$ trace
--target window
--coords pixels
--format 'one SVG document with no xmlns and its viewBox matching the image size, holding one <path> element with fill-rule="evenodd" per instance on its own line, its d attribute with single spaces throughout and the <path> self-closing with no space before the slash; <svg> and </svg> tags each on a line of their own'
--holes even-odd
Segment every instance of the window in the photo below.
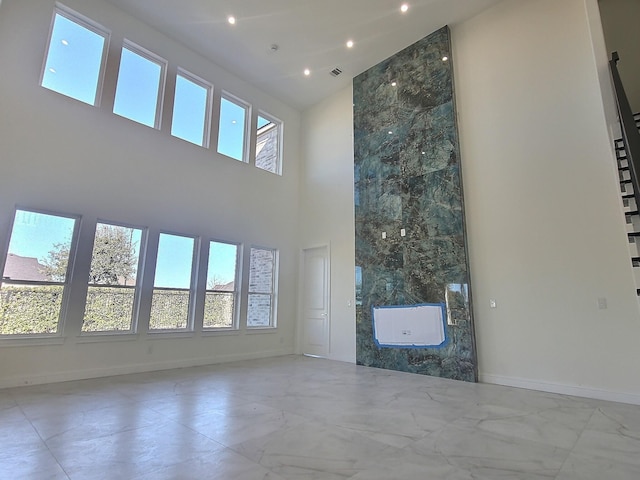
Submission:
<svg viewBox="0 0 640 480">
<path fill-rule="evenodd" d="M 196 242 L 194 238 L 190 237 L 161 233 L 159 240 L 149 330 L 174 330 L 187 329 L 189 325 L 191 291 L 193 272 L 194 255 Z"/>
<path fill-rule="evenodd" d="M 160 122 L 161 100 L 163 95 L 166 66 L 166 61 L 147 51 L 125 40 L 122 50 L 120 66 L 117 83 L 114 107 L 114 113 L 150 127 L 159 128 Z"/>
<path fill-rule="evenodd" d="M 245 161 L 245 136 L 249 107 L 239 100 L 235 100 L 227 95 L 223 95 L 221 102 L 219 123 L 218 146 L 217 152 L 240 161 Z"/>
<path fill-rule="evenodd" d="M 212 241 L 210 242 L 204 317 L 203 328 L 207 329 L 232 328 L 236 325 L 235 321 L 236 315 L 238 292 L 238 255 L 239 245 Z"/>
<path fill-rule="evenodd" d="M 82 332 L 133 331 L 134 308 L 136 297 L 138 281 L 138 267 L 140 259 L 140 251 L 143 233 L 141 229 L 103 223 L 98 223 L 95 234 L 86 304 Z"/>
<path fill-rule="evenodd" d="M 258 116 L 257 126 L 255 164 L 257 167 L 275 174 L 281 174 L 281 139 L 282 123 L 270 117 L 262 114 Z"/>
<path fill-rule="evenodd" d="M 77 222 L 75 218 L 18 209 L 15 214 L 8 250 L 0 286 L 0 335 L 25 334 L 53 334 L 59 332 L 59 327 L 65 290 L 68 280 L 75 244 Z"/>
<path fill-rule="evenodd" d="M 86 20 L 80 19 L 78 15 L 68 10 L 57 7 L 54 14 L 52 27 L 45 61 L 43 69 L 41 86 L 91 105 L 96 105 L 101 87 L 109 35 L 103 28 Z"/>
<path fill-rule="evenodd" d="M 176 81 L 171 133 L 172 135 L 200 146 L 208 147 L 208 136 L 210 121 L 210 108 L 212 87 L 204 81 L 199 79 L 183 70 L 179 69 Z"/>
<path fill-rule="evenodd" d="M 252 247 L 250 254 L 250 270 L 248 300 L 247 327 L 271 327 L 275 326 L 274 312 L 275 312 L 275 290 L 277 271 L 277 250 L 269 249 Z"/>
</svg>

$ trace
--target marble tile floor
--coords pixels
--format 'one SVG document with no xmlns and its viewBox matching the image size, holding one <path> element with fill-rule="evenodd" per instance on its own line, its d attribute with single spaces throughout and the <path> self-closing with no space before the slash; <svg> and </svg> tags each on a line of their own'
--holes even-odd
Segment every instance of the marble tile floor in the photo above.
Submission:
<svg viewBox="0 0 640 480">
<path fill-rule="evenodd" d="M 304 480 L 322 479 L 381 480 L 420 479 L 435 480 L 508 479 L 605 480 L 640 479 L 640 407 L 490 385 L 465 383 L 298 356 L 291 356 L 218 365 L 0 390 L 0 479 L 121 479 Z"/>
</svg>

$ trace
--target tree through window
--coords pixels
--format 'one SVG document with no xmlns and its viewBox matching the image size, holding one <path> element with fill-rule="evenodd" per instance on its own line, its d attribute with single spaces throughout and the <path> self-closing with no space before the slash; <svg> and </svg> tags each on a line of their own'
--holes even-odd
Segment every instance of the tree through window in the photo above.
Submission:
<svg viewBox="0 0 640 480">
<path fill-rule="evenodd" d="M 143 233 L 142 229 L 102 223 L 98 223 L 96 228 L 85 311 L 82 332 L 129 331 L 134 331 L 134 314 L 138 281 L 138 271 Z"/>
</svg>

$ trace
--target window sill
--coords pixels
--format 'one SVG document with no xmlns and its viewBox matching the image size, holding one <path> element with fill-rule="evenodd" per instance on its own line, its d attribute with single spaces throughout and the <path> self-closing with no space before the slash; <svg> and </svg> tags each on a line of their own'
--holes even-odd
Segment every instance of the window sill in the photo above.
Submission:
<svg viewBox="0 0 640 480">
<path fill-rule="evenodd" d="M 202 330 L 200 333 L 201 337 L 225 336 L 235 336 L 240 334 L 240 331 L 237 329 L 220 329 L 218 330 L 210 329 Z"/>
<path fill-rule="evenodd" d="M 100 332 L 94 333 L 85 333 L 77 337 L 77 343 L 79 344 L 96 343 L 118 341 L 136 341 L 138 338 L 138 334 L 128 332 L 126 333 Z"/>
<path fill-rule="evenodd" d="M 269 326 L 271 327 L 247 327 L 246 332 L 248 334 L 262 334 L 277 333 L 278 331 L 277 327 Z"/>
<path fill-rule="evenodd" d="M 18 347 L 39 346 L 60 345 L 64 345 L 66 338 L 59 336 L 51 337 L 53 336 L 22 335 L 20 336 L 4 336 L 0 337 L 0 346 L 5 347 Z"/>
<path fill-rule="evenodd" d="M 158 339 L 181 338 L 191 338 L 195 336 L 195 333 L 192 331 L 178 331 L 174 330 L 164 331 L 154 331 L 156 330 L 147 332 L 147 340 L 154 339 L 152 340 Z"/>
</svg>

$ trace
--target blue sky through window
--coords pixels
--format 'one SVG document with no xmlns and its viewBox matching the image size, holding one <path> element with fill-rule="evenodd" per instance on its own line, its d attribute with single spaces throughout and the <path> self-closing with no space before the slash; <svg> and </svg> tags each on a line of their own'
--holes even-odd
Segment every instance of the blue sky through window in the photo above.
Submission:
<svg viewBox="0 0 640 480">
<path fill-rule="evenodd" d="M 57 13 L 54 19 L 53 29 L 42 81 L 42 86 L 91 105 L 95 105 L 104 49 L 106 41 L 105 37 Z"/>
<path fill-rule="evenodd" d="M 209 260 L 208 264 L 207 283 L 207 288 L 210 289 L 215 285 L 221 286 L 231 282 L 235 281 L 236 264 L 237 256 L 237 245 L 218 242 L 210 242 Z"/>
<path fill-rule="evenodd" d="M 257 124 L 257 128 L 259 129 L 271 123 L 271 121 L 267 119 L 262 117 L 263 116 L 258 116 Z"/>
<path fill-rule="evenodd" d="M 120 68 L 118 77 L 114 107 L 114 113 L 151 127 L 155 127 L 158 102 L 158 96 L 162 71 L 162 66 L 155 62 L 134 52 L 125 46 L 122 50 Z"/>
<path fill-rule="evenodd" d="M 76 219 L 22 210 L 17 210 L 14 221 L 8 253 L 24 257 L 37 258 L 40 263 L 44 263 L 48 256 L 49 252 L 55 250 L 55 244 L 70 245 L 72 238 Z"/>
<path fill-rule="evenodd" d="M 204 139 L 204 134 L 208 104 L 208 99 L 209 89 L 198 84 L 179 74 L 177 74 L 176 83 L 171 134 L 177 137 L 198 145 L 203 147 Z"/>
<path fill-rule="evenodd" d="M 244 161 L 244 150 L 245 120 L 247 111 L 246 107 L 237 104 L 225 98 L 222 98 L 220 112 L 220 120 L 218 140 L 218 152 L 225 155 L 240 161 Z"/>
<path fill-rule="evenodd" d="M 164 288 L 176 288 L 189 289 L 191 285 L 191 278 L 194 248 L 194 238 L 161 233 L 160 235 L 157 258 L 154 286 Z"/>
</svg>

